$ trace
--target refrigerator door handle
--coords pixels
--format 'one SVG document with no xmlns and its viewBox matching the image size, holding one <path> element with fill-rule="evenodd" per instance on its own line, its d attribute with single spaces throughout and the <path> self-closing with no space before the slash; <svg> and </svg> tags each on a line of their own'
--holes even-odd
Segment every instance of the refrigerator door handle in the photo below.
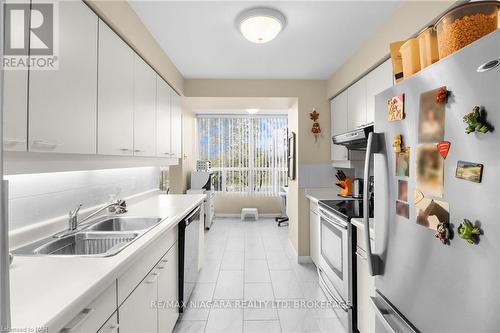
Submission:
<svg viewBox="0 0 500 333">
<path fill-rule="evenodd" d="M 364 172 L 363 193 L 363 212 L 364 234 L 366 245 L 366 253 L 370 276 L 380 275 L 378 261 L 379 261 L 378 256 L 372 254 L 371 243 L 370 239 L 369 216 L 369 195 L 368 191 L 369 179 L 371 165 L 372 155 L 380 152 L 380 138 L 379 138 L 381 134 L 377 133 L 371 132 L 368 136 L 367 146 L 365 158 Z"/>
</svg>

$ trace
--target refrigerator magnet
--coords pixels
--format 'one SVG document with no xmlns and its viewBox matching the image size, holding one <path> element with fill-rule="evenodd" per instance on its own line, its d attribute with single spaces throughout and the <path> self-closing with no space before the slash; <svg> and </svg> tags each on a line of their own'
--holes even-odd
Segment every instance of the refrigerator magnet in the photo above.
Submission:
<svg viewBox="0 0 500 333">
<path fill-rule="evenodd" d="M 428 198 L 424 196 L 419 202 L 415 204 L 416 222 L 420 225 L 437 231 L 438 227 L 441 223 L 449 223 L 449 204 L 446 202 Z"/>
<path fill-rule="evenodd" d="M 451 145 L 452 144 L 448 141 L 442 141 L 438 143 L 437 142 L 437 146 L 439 153 L 445 160 L 447 156 Z"/>
<path fill-rule="evenodd" d="M 399 134 L 398 134 L 393 137 L 393 149 L 395 153 L 400 153 L 402 148 L 402 136 Z"/>
<path fill-rule="evenodd" d="M 466 131 L 466 135 L 474 132 L 481 133 L 485 133 L 489 132 L 493 127 L 487 122 L 486 117 L 486 113 L 484 109 L 479 106 L 474 106 L 473 110 L 469 113 L 464 116 L 463 121 L 467 124 Z"/>
<path fill-rule="evenodd" d="M 449 244 L 450 236 L 451 232 L 450 231 L 450 227 L 448 222 L 439 222 L 436 229 L 435 237 L 437 238 L 441 241 L 443 245 L 445 245 Z"/>
<path fill-rule="evenodd" d="M 446 86 L 444 86 L 437 89 L 436 98 L 436 102 L 440 104 L 445 104 L 449 95 L 449 91 L 447 90 Z"/>
<path fill-rule="evenodd" d="M 403 120 L 404 118 L 404 93 L 403 93 L 389 99 L 387 102 L 387 120 L 392 122 L 393 121 Z"/>
<path fill-rule="evenodd" d="M 407 219 L 409 219 L 409 205 L 406 203 L 398 201 L 396 201 L 396 214 Z"/>
<path fill-rule="evenodd" d="M 462 161 L 458 161 L 457 164 L 455 177 L 457 178 L 477 183 L 481 183 L 483 170 L 483 164 Z"/>
<path fill-rule="evenodd" d="M 444 140 L 445 126 L 445 103 L 440 103 L 436 100 L 436 96 L 441 88 L 432 90 L 422 93 L 420 97 L 419 125 L 418 130 L 418 137 L 419 143 L 430 143 L 439 142 Z"/>
<path fill-rule="evenodd" d="M 409 177 L 409 165 L 410 149 L 409 147 L 405 147 L 401 149 L 401 152 L 397 153 L 396 154 L 396 169 L 395 169 L 397 178 L 398 177 Z"/>
<path fill-rule="evenodd" d="M 481 230 L 479 226 L 475 225 L 472 224 L 470 220 L 464 218 L 464 222 L 459 225 L 457 229 L 459 237 L 464 240 L 471 245 L 476 244 L 479 242 L 479 235 L 481 234 Z"/>
</svg>

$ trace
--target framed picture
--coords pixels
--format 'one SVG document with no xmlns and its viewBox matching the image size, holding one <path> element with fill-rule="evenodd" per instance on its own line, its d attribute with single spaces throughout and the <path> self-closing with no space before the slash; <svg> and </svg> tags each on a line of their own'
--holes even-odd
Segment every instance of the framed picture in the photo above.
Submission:
<svg viewBox="0 0 500 333">
<path fill-rule="evenodd" d="M 289 180 L 295 180 L 296 178 L 296 159 L 295 155 L 296 149 L 296 135 L 294 132 L 290 132 L 288 136 L 287 156 L 287 160 L 288 176 Z"/>
<path fill-rule="evenodd" d="M 462 161 L 458 161 L 456 169 L 456 178 L 467 180 L 473 182 L 480 183 L 482 179 L 483 166 L 482 164 Z"/>
</svg>

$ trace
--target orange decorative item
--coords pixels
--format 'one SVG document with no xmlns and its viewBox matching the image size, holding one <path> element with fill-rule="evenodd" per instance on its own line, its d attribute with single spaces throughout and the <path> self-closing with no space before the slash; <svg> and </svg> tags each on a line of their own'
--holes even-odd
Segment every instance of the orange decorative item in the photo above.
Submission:
<svg viewBox="0 0 500 333">
<path fill-rule="evenodd" d="M 436 102 L 440 104 L 446 103 L 448 95 L 448 91 L 446 87 L 445 86 L 440 88 L 439 87 L 436 97 Z"/>
<path fill-rule="evenodd" d="M 321 130 L 319 122 L 317 121 L 319 118 L 319 113 L 315 110 L 317 109 L 313 108 L 313 112 L 310 113 L 310 119 L 313 120 L 313 125 L 311 131 L 311 132 L 314 136 L 316 143 L 318 137 L 321 132 Z"/>
</svg>

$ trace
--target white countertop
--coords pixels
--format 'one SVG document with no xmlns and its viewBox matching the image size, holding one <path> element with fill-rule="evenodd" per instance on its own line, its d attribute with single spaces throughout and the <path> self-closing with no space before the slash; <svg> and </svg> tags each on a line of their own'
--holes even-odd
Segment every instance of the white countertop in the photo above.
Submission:
<svg viewBox="0 0 500 333">
<path fill-rule="evenodd" d="M 353 198 L 347 197 L 343 197 L 338 195 L 339 190 L 336 188 L 331 187 L 329 188 L 309 188 L 305 190 L 305 196 L 310 200 L 316 203 L 320 200 L 353 200 Z"/>
<path fill-rule="evenodd" d="M 61 257 L 27 257 L 15 256 L 10 272 L 12 328 L 18 329 L 48 327 L 50 332 L 59 330 L 85 306 L 89 303 L 111 284 L 124 269 L 139 255 L 144 247 L 163 233 L 176 225 L 193 209 L 204 200 L 204 195 L 194 194 L 190 195 L 155 195 L 129 206 L 128 211 L 124 216 L 158 216 L 166 219 L 139 238 L 115 256 L 104 258 L 73 257 L 69 258 Z"/>
</svg>

